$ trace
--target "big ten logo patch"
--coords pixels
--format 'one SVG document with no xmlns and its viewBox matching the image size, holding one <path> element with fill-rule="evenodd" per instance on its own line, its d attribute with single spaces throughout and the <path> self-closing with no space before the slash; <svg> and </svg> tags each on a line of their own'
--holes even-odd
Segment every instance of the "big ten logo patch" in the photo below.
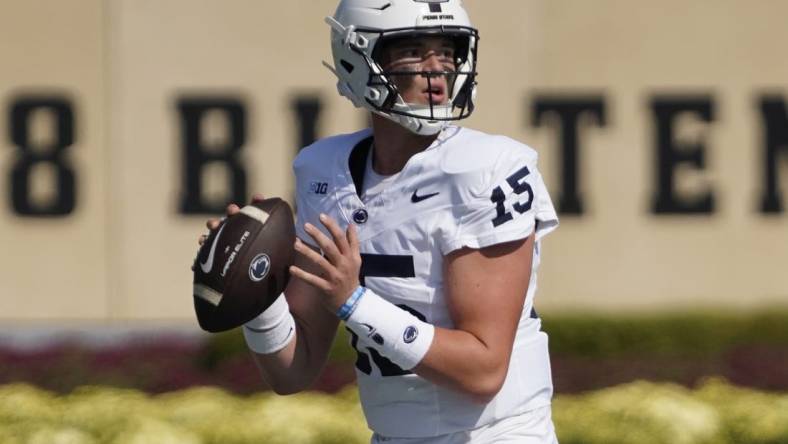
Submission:
<svg viewBox="0 0 788 444">
<path fill-rule="evenodd" d="M 316 194 L 320 195 L 324 195 L 327 194 L 328 183 L 324 182 L 316 182 L 314 181 L 310 183 L 310 192 Z"/>
</svg>

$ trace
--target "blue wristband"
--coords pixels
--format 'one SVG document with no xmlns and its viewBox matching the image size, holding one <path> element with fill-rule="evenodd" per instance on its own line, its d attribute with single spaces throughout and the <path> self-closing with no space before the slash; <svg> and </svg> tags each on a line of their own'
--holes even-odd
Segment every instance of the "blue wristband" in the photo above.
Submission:
<svg viewBox="0 0 788 444">
<path fill-rule="evenodd" d="M 351 315 L 355 310 L 361 298 L 367 289 L 363 286 L 359 286 L 350 296 L 347 300 L 338 310 L 336 314 L 341 320 L 346 321 Z"/>
</svg>

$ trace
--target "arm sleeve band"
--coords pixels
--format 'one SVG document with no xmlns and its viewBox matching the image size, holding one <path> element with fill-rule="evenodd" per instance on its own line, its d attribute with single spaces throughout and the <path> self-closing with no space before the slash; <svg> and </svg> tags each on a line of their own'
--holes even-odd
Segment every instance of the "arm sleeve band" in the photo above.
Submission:
<svg viewBox="0 0 788 444">
<path fill-rule="evenodd" d="M 434 326 L 420 320 L 410 313 L 385 300 L 367 288 L 357 303 L 355 309 L 346 321 L 347 327 L 361 338 L 366 346 L 374 349 L 404 370 L 411 370 L 423 359 L 430 347 L 434 336 Z"/>
<path fill-rule="evenodd" d="M 243 325 L 243 331 L 246 342 L 249 348 L 253 351 L 259 354 L 271 354 L 279 351 L 286 347 L 295 336 L 295 321 L 289 310 L 289 306 L 283 293 L 271 306 L 258 316 L 250 321 Z"/>
</svg>

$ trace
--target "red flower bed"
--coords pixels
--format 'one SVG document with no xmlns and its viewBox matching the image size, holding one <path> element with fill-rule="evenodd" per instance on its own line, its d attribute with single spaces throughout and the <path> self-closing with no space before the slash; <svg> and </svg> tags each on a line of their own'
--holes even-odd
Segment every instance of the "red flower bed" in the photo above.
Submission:
<svg viewBox="0 0 788 444">
<path fill-rule="evenodd" d="M 648 319 L 606 318 L 550 318 L 545 327 L 550 337 L 554 385 L 557 393 L 573 393 L 607 387 L 637 380 L 678 383 L 691 387 L 707 376 L 722 376 L 734 384 L 763 390 L 788 391 L 788 313 L 777 312 L 759 316 L 722 316 L 688 315 Z M 83 341 L 62 342 L 23 348 L 0 344 L 0 383 L 25 382 L 62 394 L 82 385 L 104 385 L 137 389 L 152 393 L 167 392 L 200 385 L 218 386 L 235 393 L 246 394 L 267 389 L 238 330 L 216 335 L 200 334 L 185 337 L 165 334 L 111 341 L 101 346 L 91 346 Z M 355 353 L 348 345 L 345 330 L 341 328 L 331 352 L 331 359 L 314 386 L 315 390 L 332 393 L 353 382 Z"/>
<path fill-rule="evenodd" d="M 162 338 L 155 341 L 144 341 L 99 348 L 73 343 L 60 343 L 28 350 L 9 347 L 0 347 L 0 384 L 26 382 L 51 391 L 66 393 L 77 387 L 85 385 L 103 385 L 137 389 L 152 393 L 168 392 L 201 385 L 219 386 L 235 393 L 244 394 L 267 389 L 250 355 L 246 353 L 228 356 L 219 361 L 206 363 L 204 344 Z M 347 364 L 328 364 L 317 385 L 317 389 L 333 393 L 354 380 L 354 374 Z"/>
<path fill-rule="evenodd" d="M 641 355 L 595 358 L 562 355 L 553 355 L 552 364 L 554 385 L 557 393 L 571 393 L 592 390 L 638 380 L 649 380 L 657 382 L 674 382 L 690 387 L 696 386 L 705 376 L 722 376 L 735 385 L 773 391 L 788 391 L 788 348 L 775 346 L 754 345 L 750 346 L 740 346 L 715 356 L 645 356 Z"/>
</svg>

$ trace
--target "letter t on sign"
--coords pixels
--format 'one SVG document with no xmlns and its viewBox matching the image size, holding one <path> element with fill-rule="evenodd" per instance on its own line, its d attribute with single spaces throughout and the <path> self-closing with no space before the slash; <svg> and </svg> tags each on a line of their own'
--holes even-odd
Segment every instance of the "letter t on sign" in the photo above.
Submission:
<svg viewBox="0 0 788 444">
<path fill-rule="evenodd" d="M 532 103 L 532 126 L 537 127 L 541 126 L 544 115 L 553 113 L 558 116 L 560 123 L 560 143 L 562 156 L 561 167 L 561 188 L 558 200 L 558 213 L 579 215 L 583 213 L 584 208 L 579 189 L 579 168 L 578 168 L 580 152 L 579 123 L 581 115 L 588 114 L 595 118 L 597 124 L 601 127 L 606 126 L 606 116 L 604 100 L 602 96 L 537 96 Z"/>
</svg>

